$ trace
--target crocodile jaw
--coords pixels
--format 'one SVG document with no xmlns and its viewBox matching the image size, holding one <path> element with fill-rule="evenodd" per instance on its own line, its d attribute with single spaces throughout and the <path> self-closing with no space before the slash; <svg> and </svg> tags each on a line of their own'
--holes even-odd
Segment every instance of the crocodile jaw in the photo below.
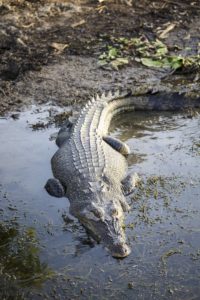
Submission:
<svg viewBox="0 0 200 300">
<path fill-rule="evenodd" d="M 109 232 L 113 229 L 104 228 L 104 229 L 99 231 L 100 226 L 101 227 L 100 223 L 96 224 L 88 220 L 86 221 L 82 219 L 79 219 L 82 224 L 90 234 L 97 242 L 101 242 L 114 258 L 124 258 L 128 256 L 131 252 L 131 250 L 129 246 L 128 246 L 126 242 L 125 235 L 122 228 L 120 228 L 118 235 L 116 234 L 117 233 L 113 234 Z"/>
</svg>

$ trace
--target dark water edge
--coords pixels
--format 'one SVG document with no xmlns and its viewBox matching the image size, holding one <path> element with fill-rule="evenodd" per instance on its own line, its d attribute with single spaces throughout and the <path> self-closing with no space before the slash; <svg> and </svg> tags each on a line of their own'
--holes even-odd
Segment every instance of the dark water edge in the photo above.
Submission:
<svg viewBox="0 0 200 300">
<path fill-rule="evenodd" d="M 126 217 L 126 233 L 132 249 L 131 255 L 123 260 L 113 259 L 101 246 L 89 242 L 86 233 L 76 220 L 72 220 L 68 213 L 69 204 L 66 199 L 56 199 L 47 195 L 43 187 L 47 179 L 51 176 L 50 159 L 57 147 L 50 138 L 58 129 L 52 124 L 47 127 L 50 108 L 34 107 L 31 111 L 24 112 L 17 118 L 0 119 L 0 242 L 0 294 L 2 299 L 198 299 L 200 292 L 200 154 L 200 118 L 198 114 L 188 118 L 188 114 L 144 112 L 124 114 L 114 121 L 111 130 L 112 135 L 128 143 L 131 149 L 131 154 L 128 159 L 130 171 L 138 172 L 142 180 L 132 196 L 128 199 L 132 209 Z"/>
</svg>

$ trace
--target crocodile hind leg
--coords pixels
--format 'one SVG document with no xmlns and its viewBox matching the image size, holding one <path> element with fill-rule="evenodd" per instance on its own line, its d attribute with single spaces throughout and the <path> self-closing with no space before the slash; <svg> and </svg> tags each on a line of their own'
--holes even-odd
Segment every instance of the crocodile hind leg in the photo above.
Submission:
<svg viewBox="0 0 200 300">
<path fill-rule="evenodd" d="M 133 192 L 135 187 L 140 180 L 140 178 L 137 173 L 133 173 L 128 175 L 127 176 L 121 183 L 122 183 L 122 189 L 125 196 L 127 196 Z"/>
<path fill-rule="evenodd" d="M 130 152 L 129 146 L 124 143 L 121 141 L 115 138 L 107 136 L 103 137 L 103 140 L 108 144 L 114 149 L 120 153 L 125 156 L 129 154 Z"/>
<path fill-rule="evenodd" d="M 50 178 L 46 183 L 45 188 L 48 193 L 52 196 L 60 198 L 64 196 L 65 194 L 65 189 L 64 187 L 59 180 L 54 178 Z"/>
</svg>

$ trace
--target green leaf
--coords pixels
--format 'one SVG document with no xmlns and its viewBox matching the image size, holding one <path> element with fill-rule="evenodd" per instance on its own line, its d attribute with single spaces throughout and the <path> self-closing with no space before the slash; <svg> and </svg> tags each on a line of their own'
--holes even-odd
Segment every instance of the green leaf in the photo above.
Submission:
<svg viewBox="0 0 200 300">
<path fill-rule="evenodd" d="M 159 68 L 163 67 L 163 64 L 161 60 L 158 60 L 150 58 L 141 58 L 141 60 L 142 64 L 148 67 L 152 67 Z"/>
<path fill-rule="evenodd" d="M 124 37 L 120 37 L 118 40 L 119 43 L 127 44 L 131 41 L 129 39 Z"/>
<path fill-rule="evenodd" d="M 162 56 L 166 55 L 168 51 L 166 47 L 161 47 L 157 49 L 156 52 L 155 56 Z"/>
<path fill-rule="evenodd" d="M 169 67 L 175 70 L 176 70 L 182 67 L 183 65 L 183 58 L 178 56 L 173 56 L 171 57 L 167 57 L 163 59 L 163 67 Z"/>
<path fill-rule="evenodd" d="M 167 54 L 168 52 L 167 46 L 162 42 L 160 40 L 156 40 L 155 44 L 154 44 L 156 48 L 156 51 L 155 56 L 163 56 Z"/>
<path fill-rule="evenodd" d="M 99 56 L 99 59 L 102 60 L 107 58 L 107 54 L 105 52 Z"/>
<path fill-rule="evenodd" d="M 119 67 L 129 63 L 129 62 L 128 58 L 124 58 L 121 57 L 117 58 L 115 60 L 111 61 L 111 64 L 113 68 L 118 70 Z"/>
<path fill-rule="evenodd" d="M 118 50 L 117 49 L 113 47 L 109 47 L 108 56 L 109 59 L 115 59 L 116 58 L 118 54 Z"/>
<path fill-rule="evenodd" d="M 108 64 L 107 60 L 103 59 L 98 61 L 98 65 L 102 66 L 106 66 L 104 65 Z"/>
<path fill-rule="evenodd" d="M 144 45 L 145 44 L 142 40 L 141 42 L 141 38 L 131 38 L 130 41 L 131 44 L 137 46 Z"/>
</svg>

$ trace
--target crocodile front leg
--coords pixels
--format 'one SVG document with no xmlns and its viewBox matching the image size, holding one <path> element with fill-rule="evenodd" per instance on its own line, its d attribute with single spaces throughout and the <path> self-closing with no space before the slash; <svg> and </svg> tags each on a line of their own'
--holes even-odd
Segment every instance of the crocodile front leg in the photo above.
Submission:
<svg viewBox="0 0 200 300">
<path fill-rule="evenodd" d="M 125 196 L 126 196 L 132 193 L 135 187 L 140 180 L 140 178 L 137 173 L 133 173 L 128 175 L 127 176 L 121 183 L 122 183 L 122 189 Z"/>
<path fill-rule="evenodd" d="M 114 149 L 120 153 L 125 156 L 127 156 L 130 152 L 129 146 L 127 145 L 121 141 L 115 138 L 107 136 L 105 136 L 104 135 L 103 140 L 108 144 Z"/>
<path fill-rule="evenodd" d="M 121 198 L 120 201 L 120 203 L 124 212 L 128 212 L 130 209 L 130 207 L 125 198 Z"/>
<path fill-rule="evenodd" d="M 59 131 L 56 139 L 56 143 L 58 147 L 61 147 L 64 143 L 64 142 L 68 140 L 71 134 L 71 131 L 73 124 L 70 120 L 66 121 L 62 128 Z"/>
<path fill-rule="evenodd" d="M 61 182 L 57 179 L 53 178 L 49 178 L 45 186 L 46 191 L 52 196 L 60 198 L 64 196 L 65 196 L 65 189 Z"/>
</svg>

